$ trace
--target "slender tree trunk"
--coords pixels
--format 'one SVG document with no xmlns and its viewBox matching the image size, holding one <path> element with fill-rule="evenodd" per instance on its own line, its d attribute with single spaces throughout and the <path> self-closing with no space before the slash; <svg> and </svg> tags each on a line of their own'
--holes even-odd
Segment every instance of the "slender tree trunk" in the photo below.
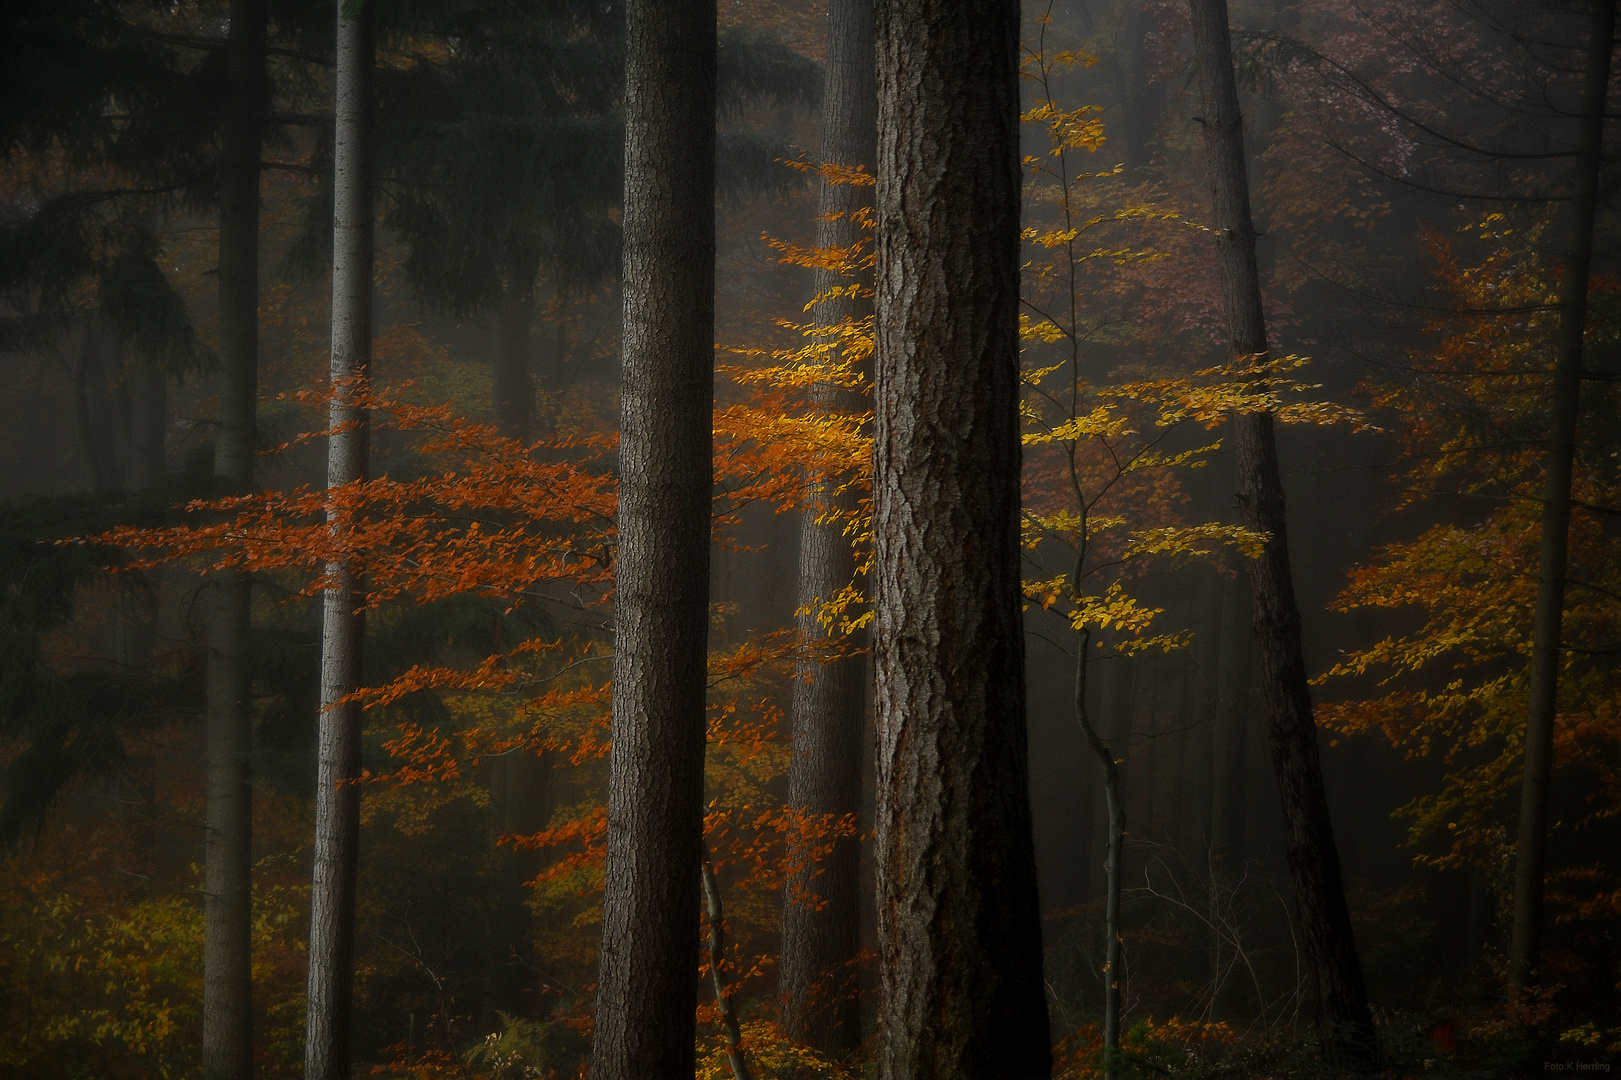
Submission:
<svg viewBox="0 0 1621 1080">
<path fill-rule="evenodd" d="M 1125 138 L 1128 176 L 1135 182 L 1146 181 L 1148 168 L 1152 162 L 1154 133 L 1158 131 L 1166 93 L 1165 83 L 1153 79 L 1150 69 L 1152 59 L 1148 37 L 1155 27 L 1155 11 L 1148 5 L 1132 4 L 1126 22 L 1129 51 L 1130 84 L 1125 102 L 1127 119 Z"/>
<path fill-rule="evenodd" d="M 167 374 L 159 364 L 137 361 L 130 365 L 127 374 L 131 411 L 130 453 L 126 473 L 126 488 L 130 494 L 150 498 L 161 493 L 166 483 L 166 432 L 168 417 Z"/>
<path fill-rule="evenodd" d="M 698 869 L 701 863 L 712 466 L 716 12 L 715 1 L 633 0 L 627 10 L 622 398 L 612 735 L 602 941 L 592 1080 L 675 1080 L 693 1075 L 698 951 Z"/>
<path fill-rule="evenodd" d="M 534 389 L 529 360 L 532 307 L 532 285 L 515 283 L 503 288 L 494 313 L 492 388 L 495 426 L 502 435 L 527 443 L 532 438 Z"/>
<path fill-rule="evenodd" d="M 711 977 L 720 1019 L 727 1042 L 729 1064 L 735 1080 L 752 1080 L 746 1057 L 741 1047 L 741 1029 L 724 973 L 725 940 L 724 935 L 725 915 L 718 883 L 712 863 L 706 855 L 701 865 L 701 878 L 705 903 L 706 920 L 709 928 L 709 954 Z"/>
<path fill-rule="evenodd" d="M 1078 641 L 1073 707 L 1079 724 L 1091 750 L 1099 762 L 1106 816 L 1105 897 L 1105 936 L 1103 1050 L 1105 1079 L 1112 1080 L 1118 1074 L 1121 1007 L 1122 944 L 1120 926 L 1120 905 L 1122 889 L 1123 854 L 1126 820 L 1119 790 L 1119 773 L 1113 749 L 1100 737 L 1087 705 L 1091 642 L 1090 632 L 1082 632 Z M 1076 579 L 1081 576 L 1077 566 Z"/>
<path fill-rule="evenodd" d="M 1152 81 L 1149 67 L 1152 60 L 1147 38 L 1154 28 L 1155 15 L 1146 5 L 1134 4 L 1128 8 L 1113 47 L 1102 50 L 1101 58 L 1117 99 L 1117 104 L 1110 107 L 1109 126 L 1121 133 L 1126 177 L 1135 184 L 1148 180 L 1147 170 L 1152 161 L 1154 135 L 1158 131 L 1165 95 L 1164 82 Z M 1088 33 L 1092 28 L 1092 18 L 1084 17 Z"/>
<path fill-rule="evenodd" d="M 166 444 L 169 406 L 167 390 L 168 374 L 163 364 L 151 358 L 126 356 L 122 366 L 129 417 L 129 440 L 124 471 L 125 490 L 134 497 L 150 500 L 162 494 L 167 482 Z M 161 215 L 155 209 L 148 212 L 149 227 L 155 236 L 161 226 Z M 246 180 L 248 154 L 242 154 L 241 170 Z M 257 315 L 255 295 L 254 323 L 256 332 Z M 253 158 L 257 177 L 257 154 Z"/>
<path fill-rule="evenodd" d="M 1070 793 L 1076 813 L 1076 825 L 1070 843 L 1076 869 L 1074 894 L 1078 903 L 1084 905 L 1092 901 L 1092 863 L 1103 851 L 1097 840 L 1102 835 L 1101 822 L 1106 814 L 1103 808 L 1103 789 L 1101 772 L 1095 776 L 1091 766 L 1090 746 L 1086 746 L 1086 753 Z M 1088 671 L 1085 706 L 1088 714 L 1096 724 L 1105 722 L 1107 701 L 1104 691 L 1108 666 L 1099 667 L 1094 664 Z M 1078 732 L 1084 743 L 1084 732 Z M 1049 891 L 1048 902 L 1054 899 Z"/>
<path fill-rule="evenodd" d="M 105 340 L 99 316 L 93 314 L 83 317 L 73 375 L 75 430 L 79 451 L 84 460 L 92 493 L 104 494 L 117 488 L 105 414 Z"/>
<path fill-rule="evenodd" d="M 330 585 L 323 594 L 323 611 L 316 820 L 309 962 L 305 1080 L 344 1080 L 349 1076 L 361 760 L 359 704 L 341 701 L 361 685 L 364 626 L 362 569 L 357 553 L 348 552 L 326 565 Z M 334 246 L 329 424 L 327 479 L 329 492 L 365 481 L 368 467 L 368 420 L 364 401 L 371 359 L 373 254 L 372 115 L 376 0 L 338 6 L 334 178 Z M 338 497 L 328 495 L 327 522 L 343 551 L 350 511 Z"/>
<path fill-rule="evenodd" d="M 791 851 L 792 875 L 786 892 L 781 955 L 782 1027 L 787 1036 L 838 1057 L 856 1050 L 861 1040 L 855 966 L 861 911 L 858 840 L 841 839 L 815 867 L 802 850 Z M 789 769 L 789 804 L 811 815 L 841 817 L 860 813 L 866 657 L 851 656 L 825 664 L 806 664 L 798 673 L 792 704 L 793 757 Z M 823 105 L 823 157 L 827 163 L 875 171 L 876 101 L 872 0 L 830 0 Z M 812 476 L 813 503 L 800 522 L 799 630 L 809 638 L 827 633 L 816 621 L 816 607 L 853 581 L 856 571 L 854 552 L 843 529 L 855 507 L 855 493 L 838 490 L 847 477 Z M 871 239 L 853 215 L 872 204 L 872 188 L 823 181 L 820 194 L 818 246 L 848 248 Z M 871 296 L 838 296 L 817 306 L 817 324 L 828 329 L 871 318 Z M 829 412 L 860 413 L 868 406 L 863 394 L 832 386 L 817 387 L 817 405 Z M 831 274 L 818 274 L 819 295 L 838 284 Z"/>
<path fill-rule="evenodd" d="M 1326 1054 L 1347 1064 L 1368 1065 L 1377 1057 L 1372 1023 L 1348 910 L 1321 771 L 1317 737 L 1301 643 L 1300 620 L 1290 571 L 1282 490 L 1271 413 L 1247 413 L 1235 418 L 1238 500 L 1245 525 L 1270 536 L 1260 557 L 1250 562 L 1254 624 L 1274 762 L 1285 821 L 1286 850 L 1295 887 L 1303 950 L 1313 991 L 1317 1028 Z M 1203 103 L 1203 126 L 1210 171 L 1215 224 L 1231 351 L 1236 359 L 1264 354 L 1268 350 L 1250 207 L 1242 130 L 1225 0 L 1190 0 Z"/>
<path fill-rule="evenodd" d="M 129 457 L 131 416 L 124 340 L 113 321 L 100 312 L 85 316 L 74 375 L 76 436 L 90 475 L 92 492 L 108 496 L 125 491 Z"/>
<path fill-rule="evenodd" d="M 1515 886 L 1508 989 L 1515 1001 L 1534 978 L 1540 958 L 1548 820 L 1568 544 L 1572 475 L 1577 433 L 1587 299 L 1610 64 L 1614 42 L 1615 6 L 1612 0 L 1593 0 L 1583 110 L 1578 139 L 1572 226 L 1572 246 L 1562 286 L 1545 474 L 1538 590 L 1533 624 L 1525 748 L 1515 868 Z"/>
<path fill-rule="evenodd" d="M 251 875 L 252 807 L 251 752 L 254 711 L 252 697 L 251 582 L 247 574 L 233 571 L 215 574 L 207 603 L 207 823 L 205 835 L 204 970 L 202 1067 L 206 1080 L 242 1080 L 251 1075 Z M 267 8 L 266 0 L 232 0 L 226 58 L 229 85 L 221 167 L 218 296 L 220 335 L 219 422 L 216 434 L 214 481 L 218 495 L 253 492 L 256 442 L 260 161 L 263 121 Z"/>
<path fill-rule="evenodd" d="M 1245 778 L 1254 634 L 1250 595 L 1242 579 L 1235 575 L 1223 581 L 1216 710 L 1211 768 L 1211 847 L 1218 866 L 1241 864 L 1245 856 L 1246 787 Z"/>
<path fill-rule="evenodd" d="M 1229 912 L 1233 889 L 1241 876 L 1245 861 L 1246 781 L 1251 658 L 1254 650 L 1250 599 L 1243 581 L 1236 574 L 1223 580 L 1216 708 L 1211 759 L 1210 918 L 1212 926 L 1209 941 L 1212 976 L 1215 983 L 1212 1007 L 1218 1019 L 1241 1013 L 1241 983 L 1223 976 L 1233 959 L 1231 945 L 1216 928 Z"/>
<path fill-rule="evenodd" d="M 1213 776 L 1210 765 L 1214 751 L 1215 718 L 1219 696 L 1219 666 L 1223 600 L 1223 578 L 1206 570 L 1199 591 L 1197 634 L 1194 663 L 1190 672 L 1187 721 L 1190 752 L 1186 757 L 1192 830 L 1196 855 L 1202 857 L 1208 853 L 1213 836 Z"/>
<path fill-rule="evenodd" d="M 99 421 L 101 439 L 106 453 L 108 475 L 111 479 L 109 490 L 127 494 L 131 463 L 132 433 L 131 365 L 127 340 L 123 332 L 114 320 L 104 317 L 98 320 L 102 337 L 103 376 L 97 385 L 104 411 Z"/>
<path fill-rule="evenodd" d="M 530 348 L 533 302 L 532 289 L 522 285 L 506 285 L 495 308 L 492 359 L 492 415 L 499 435 L 527 444 L 534 436 L 534 386 L 531 373 Z M 519 750 L 498 758 L 492 783 L 496 826 L 500 834 L 533 833 L 545 828 L 550 816 L 550 769 L 540 756 Z M 526 852 L 520 863 L 535 864 L 535 852 Z"/>
<path fill-rule="evenodd" d="M 494 326 L 492 357 L 492 413 L 497 433 L 526 445 L 534 437 L 533 412 L 534 389 L 529 359 L 533 291 L 521 285 L 505 285 L 493 311 Z M 486 956 L 493 999 L 488 1008 L 520 1009 L 525 973 L 521 961 L 529 915 L 523 902 L 521 883 L 533 878 L 545 863 L 544 849 L 515 850 L 509 847 L 498 857 L 505 874 L 502 901 L 491 917 L 490 948 Z M 496 758 L 490 776 L 492 829 L 497 839 L 504 835 L 531 835 L 545 828 L 550 817 L 551 769 L 543 755 L 519 747 Z"/>
<path fill-rule="evenodd" d="M 883 1080 L 987 1080 L 1050 1075 L 1051 1061 L 1029 799 L 1020 572 L 1019 269 L 1019 5 L 1013 0 L 946 0 L 932 5 L 885 0 L 876 5 L 879 105 L 874 500 L 877 720 L 877 863 L 881 992 L 878 1063 Z"/>
<path fill-rule="evenodd" d="M 1099 735 L 1110 747 L 1117 775 L 1124 771 L 1128 754 L 1134 707 L 1134 660 L 1120 655 L 1113 660 L 1103 682 L 1101 713 L 1104 729 Z M 1095 860 L 1090 868 L 1088 896 L 1105 895 L 1108 889 L 1109 858 L 1108 849 L 1113 813 L 1105 786 L 1098 785 L 1096 801 L 1097 819 L 1101 826 L 1095 833 L 1103 842 L 1093 844 L 1094 850 L 1104 853 L 1102 859 Z M 1117 785 L 1116 800 L 1121 808 L 1123 820 L 1124 806 Z"/>
</svg>

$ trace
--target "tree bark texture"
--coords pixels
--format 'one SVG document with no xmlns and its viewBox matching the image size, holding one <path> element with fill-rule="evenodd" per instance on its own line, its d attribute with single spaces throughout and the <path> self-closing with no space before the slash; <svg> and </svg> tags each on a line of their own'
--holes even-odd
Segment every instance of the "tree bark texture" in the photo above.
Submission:
<svg viewBox="0 0 1621 1080">
<path fill-rule="evenodd" d="M 1051 1060 L 1029 798 L 1020 575 L 1019 266 L 1019 6 L 1012 0 L 881 0 L 876 6 L 879 114 L 874 499 L 877 762 L 876 852 L 880 959 L 879 1074 L 887 1080 L 952 1080 L 1050 1076 Z"/>
<path fill-rule="evenodd" d="M 1515 1000 L 1534 977 L 1540 956 L 1548 821 L 1570 515 L 1572 475 L 1577 433 L 1588 288 L 1599 187 L 1603 133 L 1615 23 L 1614 0 L 1592 0 L 1592 15 L 1575 170 L 1571 252 L 1564 268 L 1545 471 L 1538 586 L 1532 631 L 1533 648 L 1529 672 L 1527 720 L 1515 867 L 1515 889 L 1510 951 L 1509 989 Z"/>
<path fill-rule="evenodd" d="M 856 976 L 861 910 L 858 840 L 852 836 L 838 841 L 817 866 L 800 850 L 789 852 L 793 869 L 786 893 L 781 952 L 782 1025 L 786 1036 L 838 1057 L 854 1051 L 861 1042 Z M 867 658 L 858 654 L 825 664 L 805 663 L 798 672 L 792 702 L 792 758 L 789 771 L 789 805 L 810 815 L 841 817 L 860 813 Z M 828 40 L 823 99 L 823 159 L 829 164 L 876 169 L 876 99 L 872 0 L 830 0 L 828 11 Z M 856 557 L 844 529 L 856 507 L 856 493 L 839 489 L 848 477 L 811 476 L 812 506 L 800 519 L 799 631 L 807 637 L 826 634 L 816 618 L 817 607 L 854 581 Z M 847 248 L 872 239 L 853 216 L 872 205 L 873 188 L 823 181 L 820 192 L 818 246 Z M 817 325 L 832 328 L 872 317 L 871 296 L 838 296 L 817 305 Z M 861 413 L 869 404 L 860 392 L 829 385 L 815 389 L 816 404 L 827 412 Z M 824 271 L 815 282 L 819 295 L 842 283 Z"/>
<path fill-rule="evenodd" d="M 205 1080 L 243 1080 L 251 1075 L 251 956 L 252 726 L 251 580 L 244 572 L 215 574 L 207 605 L 206 749 L 207 779 L 205 849 L 202 1067 Z M 257 388 L 260 159 L 266 86 L 265 59 L 268 14 L 266 0 L 232 0 L 226 52 L 227 108 L 222 137 L 218 290 L 221 368 L 214 474 L 218 494 L 244 494 L 254 490 Z M 160 456 L 163 433 L 157 433 Z"/>
<path fill-rule="evenodd" d="M 1345 896 L 1321 769 L 1319 749 L 1302 649 L 1300 620 L 1289 564 L 1284 502 L 1271 413 L 1254 411 L 1235 417 L 1237 499 L 1245 526 L 1269 535 L 1262 553 L 1249 566 L 1260 681 L 1266 704 L 1272 753 L 1283 808 L 1287 857 L 1295 887 L 1304 956 L 1311 981 L 1318 1033 L 1327 1056 L 1351 1064 L 1369 1064 L 1376 1056 L 1373 1028 Z M 1231 354 L 1237 358 L 1263 355 L 1268 350 L 1244 155 L 1242 128 L 1225 0 L 1190 0 L 1203 106 L 1202 123 L 1210 172 L 1216 237 Z"/>
<path fill-rule="evenodd" d="M 325 570 L 331 584 L 323 594 L 323 607 L 314 881 L 312 890 L 305 1073 L 306 1080 L 345 1080 L 349 1076 L 361 759 L 359 704 L 341 701 L 360 686 L 364 628 L 362 568 L 354 556 L 330 562 Z M 368 423 L 364 400 L 371 357 L 373 264 L 372 112 L 375 46 L 375 0 L 367 0 L 351 10 L 340 4 L 337 31 L 334 179 L 334 245 L 331 363 L 327 481 L 329 492 L 365 481 L 368 467 Z M 349 528 L 348 509 L 329 496 L 326 526 L 340 536 Z"/>
<path fill-rule="evenodd" d="M 626 12 L 626 131 L 620 475 L 609 800 L 602 944 L 592 1072 L 594 1080 L 686 1080 L 693 1075 L 701 865 L 712 465 L 716 16 L 714 1 L 633 0 Z"/>
</svg>

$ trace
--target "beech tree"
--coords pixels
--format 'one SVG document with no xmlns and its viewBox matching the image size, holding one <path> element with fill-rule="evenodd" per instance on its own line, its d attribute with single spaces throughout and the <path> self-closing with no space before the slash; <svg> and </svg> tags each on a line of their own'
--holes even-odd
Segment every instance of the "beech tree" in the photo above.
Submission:
<svg viewBox="0 0 1621 1080">
<path fill-rule="evenodd" d="M 876 4 L 878 79 L 878 233 L 873 514 L 877 755 L 876 836 L 880 959 L 879 1070 L 886 1080 L 1048 1076 L 1051 1059 L 1029 801 L 1020 571 L 1019 292 L 1019 6 L 1009 0 L 961 0 L 929 7 L 893 0 Z"/>
<path fill-rule="evenodd" d="M 1237 499 L 1244 526 L 1268 538 L 1249 566 L 1260 687 L 1264 700 L 1284 819 L 1287 858 L 1292 875 L 1320 1042 L 1328 1056 L 1366 1064 L 1376 1057 L 1372 1021 L 1349 914 L 1322 775 L 1316 728 L 1301 643 L 1299 614 L 1290 567 L 1282 490 L 1271 410 L 1255 410 L 1235 417 Z M 1268 347 L 1249 198 L 1242 129 L 1225 0 L 1190 0 L 1203 106 L 1202 116 L 1230 353 L 1236 361 L 1262 364 Z"/>
<path fill-rule="evenodd" d="M 311 1080 L 345 1080 L 350 1070 L 355 899 L 360 824 L 361 704 L 346 698 L 360 687 L 364 624 L 361 570 L 352 552 L 344 552 L 344 533 L 351 527 L 347 493 L 366 479 L 368 463 L 366 397 L 372 339 L 373 215 L 371 152 L 376 3 L 363 1 L 339 6 L 336 69 L 331 374 L 327 468 L 326 522 L 340 554 L 325 567 L 326 587 L 323 595 L 314 872 L 311 906 L 305 1076 Z"/>
<path fill-rule="evenodd" d="M 620 467 L 611 738 L 602 933 L 592 1071 L 597 1080 L 689 1077 L 693 1072 L 706 705 L 714 363 L 716 4 L 664 0 L 634 0 L 626 12 L 626 46 L 623 328 L 619 461 Z"/>
<path fill-rule="evenodd" d="M 781 957 L 782 1023 L 786 1034 L 827 1053 L 849 1053 L 861 1043 L 855 972 L 862 904 L 859 889 L 859 845 L 855 836 L 836 840 L 827 855 L 814 866 L 802 851 L 790 853 L 793 873 L 786 894 Z M 845 655 L 825 663 L 806 663 L 797 674 L 792 703 L 792 759 L 789 771 L 789 806 L 809 814 L 839 818 L 860 813 L 867 666 L 865 655 Z M 823 99 L 823 165 L 842 170 L 875 169 L 876 109 L 872 0 L 831 0 L 827 16 L 828 40 Z M 843 476 L 821 474 L 811 477 L 810 507 L 800 516 L 799 629 L 807 636 L 825 635 L 819 619 L 821 607 L 850 585 L 856 574 L 856 556 L 845 530 L 859 498 Z M 871 207 L 872 186 L 824 175 L 818 205 L 818 247 L 858 253 L 871 243 L 861 213 Z M 835 340 L 872 318 L 871 279 L 866 273 L 853 289 L 838 274 L 824 270 L 817 275 L 817 325 Z M 814 404 L 827 411 L 860 416 L 869 406 L 861 390 L 825 383 L 813 389 Z"/>
</svg>

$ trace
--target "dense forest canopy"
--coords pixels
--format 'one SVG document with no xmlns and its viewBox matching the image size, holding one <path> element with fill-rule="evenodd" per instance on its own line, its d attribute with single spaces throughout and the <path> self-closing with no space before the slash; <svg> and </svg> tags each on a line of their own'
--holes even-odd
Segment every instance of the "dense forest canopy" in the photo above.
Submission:
<svg viewBox="0 0 1621 1080">
<path fill-rule="evenodd" d="M 918 1078 L 1516 1075 L 1621 1063 L 1621 173 L 1614 5 L 1608 0 L 630 0 L 10 0 L 0 24 L 0 1078 Z"/>
</svg>

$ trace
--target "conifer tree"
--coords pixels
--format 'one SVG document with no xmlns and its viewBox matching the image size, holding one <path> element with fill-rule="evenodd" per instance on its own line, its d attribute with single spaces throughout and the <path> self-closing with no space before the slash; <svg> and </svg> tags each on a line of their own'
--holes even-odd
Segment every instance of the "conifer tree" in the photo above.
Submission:
<svg viewBox="0 0 1621 1080">
<path fill-rule="evenodd" d="M 1019 6 L 1011 0 L 968 0 L 930 5 L 884 0 L 876 5 L 878 87 L 877 284 L 873 525 L 877 739 L 876 849 L 880 959 L 879 1072 L 886 1080 L 955 1080 L 1049 1076 L 1052 1068 L 1029 801 L 1020 561 L 1019 258 L 1021 167 L 1019 152 Z"/>
<path fill-rule="evenodd" d="M 208 793 L 205 850 L 203 1069 L 208 1080 L 245 1080 L 251 1073 L 251 929 L 252 809 L 251 754 L 253 722 L 251 632 L 251 580 L 244 571 L 224 571 L 214 576 L 208 608 L 207 738 Z M 266 0 L 233 0 L 226 52 L 227 99 L 221 141 L 218 281 L 221 367 L 220 414 L 215 446 L 214 476 L 221 494 L 248 494 L 253 490 L 257 423 L 259 209 L 267 21 Z"/>
<path fill-rule="evenodd" d="M 849 1054 L 861 1041 L 858 1000 L 854 980 L 861 912 L 858 839 L 839 838 L 819 864 L 812 865 L 802 850 L 790 853 L 792 872 L 785 903 L 781 965 L 782 1021 L 786 1034 L 829 1054 Z M 841 818 L 861 811 L 862 742 L 867 680 L 865 656 L 857 655 L 803 666 L 795 682 L 792 703 L 792 759 L 789 772 L 789 806 L 808 814 Z M 823 165 L 873 172 L 875 167 L 876 99 L 871 0 L 831 0 L 827 15 L 828 39 L 823 100 Z M 827 633 L 817 620 L 821 604 L 835 598 L 855 577 L 856 561 L 845 530 L 858 498 L 839 476 L 812 476 L 814 495 L 800 522 L 799 582 L 800 630 L 809 637 Z M 818 247 L 850 249 L 870 243 L 860 213 L 871 206 L 872 187 L 824 178 L 820 191 Z M 823 271 L 817 279 L 817 324 L 836 341 L 839 328 L 871 319 L 870 278 L 853 294 L 834 275 Z M 817 405 L 830 411 L 860 414 L 868 405 L 861 391 L 825 384 L 814 390 Z"/>
<path fill-rule="evenodd" d="M 714 359 L 716 6 L 712 0 L 633 0 L 627 11 L 626 44 L 623 330 L 619 498 L 610 769 L 601 953 L 591 1074 L 598 1080 L 675 1080 L 693 1075 L 705 744 Z"/>
</svg>

